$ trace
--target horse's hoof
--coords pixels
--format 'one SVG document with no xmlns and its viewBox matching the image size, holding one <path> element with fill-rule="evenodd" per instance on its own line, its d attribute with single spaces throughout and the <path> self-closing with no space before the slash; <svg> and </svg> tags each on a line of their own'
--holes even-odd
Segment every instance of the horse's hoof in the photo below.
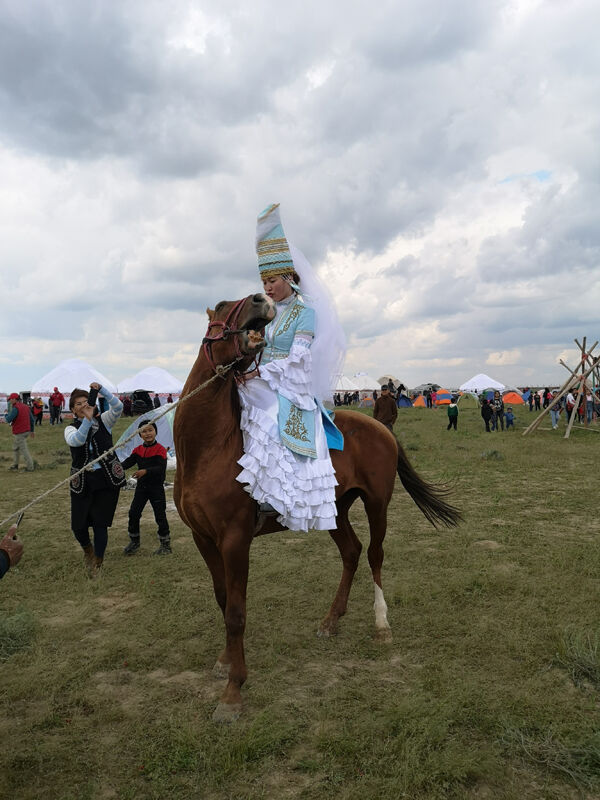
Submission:
<svg viewBox="0 0 600 800">
<path fill-rule="evenodd" d="M 321 625 L 317 632 L 317 636 L 321 638 L 328 638 L 332 636 L 337 635 L 338 631 L 337 626 L 331 625 Z"/>
<path fill-rule="evenodd" d="M 226 679 L 229 677 L 229 673 L 230 665 L 221 662 L 217 660 L 212 670 L 213 677 L 217 679 Z"/>
<path fill-rule="evenodd" d="M 220 702 L 217 706 L 212 716 L 213 722 L 221 724 L 230 724 L 236 721 L 240 717 L 242 710 L 242 704 L 240 703 L 229 704 Z"/>
<path fill-rule="evenodd" d="M 375 636 L 375 640 L 380 643 L 391 643 L 393 639 L 391 628 L 383 628 L 377 630 Z"/>
</svg>

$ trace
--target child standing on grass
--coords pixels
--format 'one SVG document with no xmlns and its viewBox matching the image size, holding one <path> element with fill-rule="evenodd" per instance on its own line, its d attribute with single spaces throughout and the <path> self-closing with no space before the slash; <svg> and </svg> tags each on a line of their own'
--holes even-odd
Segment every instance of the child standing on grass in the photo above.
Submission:
<svg viewBox="0 0 600 800">
<path fill-rule="evenodd" d="M 514 416 L 512 407 L 508 407 L 508 408 L 505 415 L 506 429 L 507 430 L 512 427 L 514 427 Z"/>
<path fill-rule="evenodd" d="M 143 419 L 138 426 L 138 431 L 143 443 L 134 449 L 131 455 L 121 463 L 124 470 L 137 465 L 137 470 L 132 476 L 138 480 L 129 512 L 128 530 L 130 541 L 123 551 L 126 555 L 133 555 L 140 547 L 140 519 L 146 503 L 150 501 L 158 527 L 159 547 L 153 554 L 158 555 L 166 555 L 172 552 L 170 544 L 170 531 L 166 515 L 166 501 L 164 487 L 167 459 L 167 450 L 156 441 L 157 429 L 155 423 Z"/>
<path fill-rule="evenodd" d="M 448 406 L 447 412 L 449 421 L 448 423 L 447 430 L 449 430 L 453 427 L 457 431 L 457 424 L 459 409 L 454 397 L 451 402 Z"/>
</svg>

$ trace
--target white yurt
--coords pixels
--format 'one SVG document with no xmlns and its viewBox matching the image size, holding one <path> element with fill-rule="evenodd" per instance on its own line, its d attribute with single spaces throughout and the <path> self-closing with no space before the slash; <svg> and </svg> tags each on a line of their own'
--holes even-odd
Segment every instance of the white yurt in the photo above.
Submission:
<svg viewBox="0 0 600 800">
<path fill-rule="evenodd" d="M 31 388 L 30 392 L 33 397 L 38 396 L 46 397 L 52 393 L 55 386 L 66 396 L 70 395 L 71 391 L 75 388 L 89 389 L 90 383 L 97 382 L 113 393 L 117 391 L 116 386 L 104 375 L 87 362 L 77 359 L 68 359 L 59 363 L 56 367 L 36 381 Z"/>
<path fill-rule="evenodd" d="M 159 367 L 152 366 L 144 369 L 136 374 L 119 382 L 118 387 L 118 392 L 132 392 L 138 390 L 145 390 L 153 393 L 179 395 L 183 389 L 184 383 L 164 369 Z"/>
<path fill-rule="evenodd" d="M 357 385 L 359 391 L 367 391 L 380 390 L 381 386 L 378 380 L 369 375 L 365 372 L 358 372 L 352 378 L 353 382 Z"/>
<path fill-rule="evenodd" d="M 337 381 L 333 390 L 335 392 L 354 392 L 359 390 L 358 385 L 352 380 L 346 376 L 340 375 Z"/>
<path fill-rule="evenodd" d="M 489 376 L 483 373 L 481 373 L 474 376 L 459 387 L 459 390 L 463 392 L 469 392 L 480 393 L 486 389 L 497 389 L 501 391 L 505 388 L 505 385 L 495 380 Z"/>
</svg>

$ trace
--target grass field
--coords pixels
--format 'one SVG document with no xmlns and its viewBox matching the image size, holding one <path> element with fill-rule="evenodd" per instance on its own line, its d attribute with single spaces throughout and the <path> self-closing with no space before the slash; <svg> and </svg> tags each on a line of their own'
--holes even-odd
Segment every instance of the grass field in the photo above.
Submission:
<svg viewBox="0 0 600 800">
<path fill-rule="evenodd" d="M 523 438 L 520 431 L 534 416 L 518 410 L 516 431 L 487 434 L 476 410 L 461 411 L 458 432 L 446 431 L 446 412 L 402 408 L 395 429 L 416 469 L 427 479 L 451 483 L 466 520 L 458 530 L 437 532 L 430 527 L 398 482 L 390 510 L 383 578 L 394 642 L 384 645 L 374 642 L 373 587 L 364 551 L 339 636 L 321 640 L 314 634 L 332 599 L 342 570 L 336 548 L 326 534 L 283 533 L 258 539 L 252 547 L 246 649 L 249 677 L 244 689 L 245 713 L 234 726 L 216 726 L 210 718 L 223 684 L 210 673 L 225 636 L 206 567 L 175 511 L 170 514 L 173 556 L 152 557 L 157 541 L 150 509 L 143 515 L 141 552 L 132 558 L 122 557 L 131 492 L 122 492 L 101 578 L 94 583 L 85 578 L 80 549 L 69 530 L 69 492 L 63 488 L 26 513 L 21 529 L 26 548 L 23 560 L 0 582 L 0 656 L 2 675 L 0 698 L 0 797 L 18 800 L 165 798 L 306 798 L 392 799 L 401 798 L 600 798 L 600 554 L 596 508 L 598 432 L 575 430 L 568 441 L 546 423 L 537 433 Z M 44 425 L 29 448 L 41 467 L 32 474 L 6 472 L 12 460 L 10 427 L 0 425 L 0 519 L 66 476 L 70 460 L 61 429 Z M 363 545 L 369 540 L 360 504 L 355 505 L 352 518 Z"/>
</svg>

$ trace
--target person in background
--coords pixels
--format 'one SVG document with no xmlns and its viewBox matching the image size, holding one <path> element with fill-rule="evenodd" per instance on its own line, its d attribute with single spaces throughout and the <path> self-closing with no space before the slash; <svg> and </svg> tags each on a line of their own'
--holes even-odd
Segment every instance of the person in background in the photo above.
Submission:
<svg viewBox="0 0 600 800">
<path fill-rule="evenodd" d="M 534 401 L 533 391 L 529 388 L 529 394 L 528 398 L 529 410 L 530 412 L 533 411 L 533 407 Z"/>
<path fill-rule="evenodd" d="M 494 397 L 492 401 L 492 410 L 493 414 L 492 421 L 492 429 L 496 431 L 498 430 L 498 426 L 499 424 L 504 432 L 504 404 L 501 396 L 497 389 L 494 393 Z"/>
<path fill-rule="evenodd" d="M 491 432 L 490 427 L 490 422 L 493 414 L 492 409 L 485 397 L 482 397 L 481 415 L 484 421 L 485 425 L 486 432 Z"/>
<path fill-rule="evenodd" d="M 167 401 L 166 402 L 170 404 L 173 403 L 173 398 L 171 393 L 169 393 L 167 397 Z"/>
<path fill-rule="evenodd" d="M 569 422 L 573 409 L 575 406 L 575 398 L 573 394 L 572 389 L 569 389 L 566 398 L 565 404 L 565 408 L 567 416 L 567 423 Z"/>
<path fill-rule="evenodd" d="M 58 387 L 55 386 L 53 392 L 49 397 L 50 425 L 59 424 L 62 422 L 62 412 L 64 405 L 64 398 L 63 394 L 59 392 Z"/>
<path fill-rule="evenodd" d="M 70 395 L 69 405 L 74 417 L 73 422 L 64 431 L 65 440 L 71 449 L 72 460 L 70 488 L 71 506 L 71 528 L 84 553 L 84 563 L 90 578 L 96 578 L 102 565 L 108 540 L 108 529 L 112 524 L 118 501 L 120 488 L 125 484 L 124 471 L 114 452 L 88 469 L 80 472 L 88 464 L 113 447 L 111 431 L 122 412 L 122 402 L 108 390 L 93 382 L 90 386 L 91 393 L 77 387 Z M 91 395 L 92 391 L 106 397 L 109 409 L 100 415 Z M 90 525 L 93 529 L 94 541 L 92 546 L 89 532 Z M 87 403 L 92 398 L 92 404 Z"/>
<path fill-rule="evenodd" d="M 541 405 L 540 396 L 538 391 L 535 391 L 534 396 L 534 402 L 536 412 L 541 410 Z"/>
<path fill-rule="evenodd" d="M 376 399 L 373 412 L 373 418 L 380 422 L 393 432 L 393 427 L 398 415 L 397 407 L 393 397 L 390 394 L 388 384 L 381 387 L 381 396 Z"/>
<path fill-rule="evenodd" d="M 5 414 L 5 419 L 7 423 L 11 424 L 13 437 L 13 463 L 9 470 L 18 472 L 19 466 L 20 455 L 22 455 L 26 466 L 26 471 L 30 472 L 34 471 L 34 463 L 28 449 L 27 440 L 29 436 L 34 437 L 34 418 L 31 409 L 22 402 L 18 393 L 13 393 L 8 396 L 7 410 Z"/>
<path fill-rule="evenodd" d="M 4 576 L 9 569 L 19 563 L 23 553 L 23 543 L 16 539 L 17 525 L 13 524 L 9 529 L 7 533 L 0 542 L 0 579 Z"/>
<path fill-rule="evenodd" d="M 555 431 L 558 427 L 558 424 L 561 411 L 561 407 L 560 403 L 558 403 L 550 409 L 550 414 L 552 427 Z"/>
<path fill-rule="evenodd" d="M 591 390 L 588 385 L 585 390 L 586 404 L 586 410 L 587 422 L 591 424 L 593 417 L 594 401 L 593 395 Z"/>
<path fill-rule="evenodd" d="M 128 417 L 132 416 L 132 401 L 130 395 L 126 395 L 122 398 L 123 408 L 123 412 L 124 416 L 128 416 Z"/>
<path fill-rule="evenodd" d="M 40 426 L 42 425 L 44 408 L 44 404 L 41 397 L 36 397 L 32 402 L 32 411 L 34 418 L 34 424 Z"/>
<path fill-rule="evenodd" d="M 505 416 L 506 426 L 506 430 L 512 427 L 514 428 L 514 415 L 512 407 L 508 407 Z"/>
<path fill-rule="evenodd" d="M 155 393 L 153 400 L 153 405 L 155 409 L 159 408 L 161 405 L 160 399 L 158 393 Z"/>
<path fill-rule="evenodd" d="M 130 456 L 121 463 L 124 471 L 136 465 L 137 471 L 132 475 L 137 481 L 134 497 L 130 506 L 128 530 L 130 541 L 123 551 L 125 555 L 133 555 L 140 548 L 140 519 L 146 503 L 150 501 L 158 527 L 159 547 L 153 555 L 166 555 L 172 552 L 170 544 L 170 531 L 166 515 L 166 500 L 164 487 L 167 459 L 167 451 L 156 439 L 157 429 L 155 423 L 143 419 L 138 426 L 138 431 L 143 443 L 134 449 Z"/>
<path fill-rule="evenodd" d="M 551 393 L 548 387 L 545 387 L 543 393 L 543 400 L 542 405 L 545 410 L 548 406 L 550 402 L 551 398 Z"/>
<path fill-rule="evenodd" d="M 447 431 L 454 427 L 454 430 L 457 430 L 457 424 L 459 411 L 455 396 L 451 398 L 451 402 L 448 406 L 447 412 L 448 416 L 448 422 Z"/>
<path fill-rule="evenodd" d="M 431 403 L 431 407 L 435 409 L 436 408 L 437 400 L 437 391 L 432 391 L 430 395 Z"/>
</svg>

